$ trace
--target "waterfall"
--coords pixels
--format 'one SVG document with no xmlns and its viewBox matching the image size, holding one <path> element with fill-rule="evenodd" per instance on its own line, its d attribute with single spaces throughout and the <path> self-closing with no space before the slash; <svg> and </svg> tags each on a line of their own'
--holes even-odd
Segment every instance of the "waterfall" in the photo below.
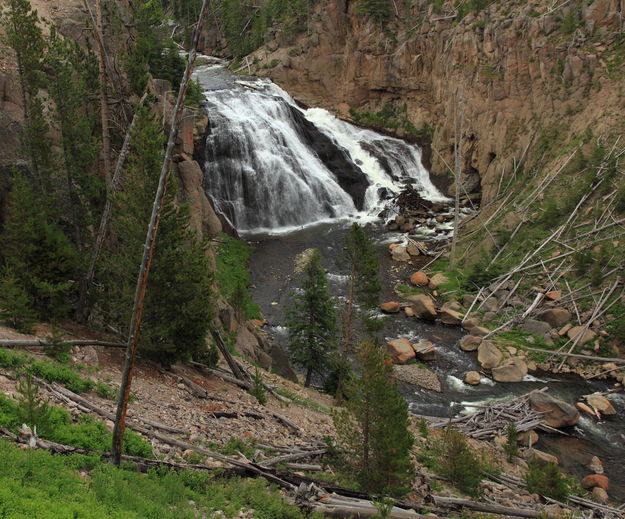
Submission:
<svg viewBox="0 0 625 519">
<path fill-rule="evenodd" d="M 205 91 L 205 109 L 209 120 L 205 146 L 204 187 L 218 211 L 225 215 L 240 232 L 281 232 L 326 220 L 341 218 L 373 218 L 382 210 L 384 201 L 399 191 L 405 182 L 411 182 L 427 199 L 445 200 L 431 183 L 427 172 L 421 163 L 420 149 L 416 146 L 351 125 L 318 108 L 301 110 L 286 92 L 266 79 L 238 80 L 222 66 L 199 66 L 194 75 Z"/>
</svg>

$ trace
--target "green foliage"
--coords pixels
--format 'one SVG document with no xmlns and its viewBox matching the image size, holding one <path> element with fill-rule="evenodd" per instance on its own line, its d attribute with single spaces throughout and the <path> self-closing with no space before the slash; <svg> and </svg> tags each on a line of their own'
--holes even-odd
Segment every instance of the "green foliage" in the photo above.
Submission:
<svg viewBox="0 0 625 519">
<path fill-rule="evenodd" d="M 569 35 L 573 33 L 577 27 L 578 23 L 575 11 L 573 8 L 569 8 L 566 13 L 561 27 L 560 29 L 562 34 Z"/>
<path fill-rule="evenodd" d="M 429 437 L 429 430 L 427 422 L 424 417 L 420 417 L 417 421 L 417 425 L 419 429 L 421 436 L 426 439 Z"/>
<path fill-rule="evenodd" d="M 36 315 L 33 309 L 33 304 L 28 294 L 22 285 L 10 270 L 6 270 L 0 279 L 0 320 L 5 324 L 23 333 L 31 333 L 32 327 L 36 320 Z"/>
<path fill-rule="evenodd" d="M 346 453 L 340 469 L 353 472 L 362 489 L 389 494 L 402 495 L 409 489 L 414 473 L 414 467 L 409 454 L 414 440 L 408 429 L 409 423 L 407 403 L 397 390 L 395 381 L 391 376 L 392 366 L 382 348 L 372 342 L 365 342 L 360 345 L 357 357 L 361 372 L 360 376 L 346 384 L 345 391 L 347 397 L 345 409 L 335 412 L 333 417 L 340 444 Z"/>
<path fill-rule="evenodd" d="M 35 384 L 31 373 L 27 372 L 18 378 L 17 390 L 19 394 L 17 404 L 17 415 L 18 421 L 26 424 L 32 428 L 35 427 L 38 434 L 45 437 L 51 430 L 51 409 L 45 402 L 40 399 L 38 393 L 39 387 Z"/>
<path fill-rule="evenodd" d="M 524 477 L 529 492 L 536 493 L 559 500 L 565 500 L 569 493 L 569 487 L 566 479 L 558 467 L 554 463 L 542 464 L 536 460 L 531 460 L 528 465 L 528 470 Z"/>
<path fill-rule="evenodd" d="M 218 282 L 222 295 L 232 304 L 235 309 L 240 309 L 241 314 L 247 319 L 260 318 L 260 310 L 251 298 L 247 289 L 251 282 L 247 266 L 253 253 L 253 248 L 243 241 L 224 234 L 219 235 L 220 244 L 217 250 L 215 276 Z"/>
<path fill-rule="evenodd" d="M 53 357 L 57 361 L 65 363 L 69 360 L 69 353 L 71 349 L 71 345 L 63 340 L 62 334 L 58 327 L 53 326 L 52 331 L 45 339 L 43 343 L 44 352 L 48 355 Z"/>
<path fill-rule="evenodd" d="M 481 493 L 479 486 L 481 481 L 482 465 L 481 461 L 477 455 L 467 443 L 465 438 L 460 432 L 453 428 L 447 427 L 443 432 L 441 439 L 435 444 L 434 450 L 436 454 L 436 467 L 438 472 L 443 476 L 449 478 L 454 485 L 460 490 L 471 496 L 477 496 Z"/>
<path fill-rule="evenodd" d="M 388 129 L 395 130 L 401 129 L 408 135 L 414 138 L 427 142 L 431 142 L 433 135 L 433 129 L 426 123 L 421 129 L 417 129 L 409 119 L 406 113 L 408 106 L 404 104 L 401 109 L 397 109 L 393 104 L 387 103 L 382 109 L 376 112 L 359 112 L 351 108 L 349 114 L 357 124 L 374 128 L 380 130 Z"/>
<path fill-rule="evenodd" d="M 508 425 L 506 432 L 506 442 L 504 446 L 504 450 L 506 453 L 510 462 L 513 458 L 514 457 L 519 455 L 518 440 L 518 433 L 515 422 L 511 421 Z"/>
<path fill-rule="evenodd" d="M 294 295 L 292 307 L 287 311 L 287 324 L 290 343 L 289 348 L 292 354 L 292 360 L 306 370 L 305 386 L 309 386 L 313 373 L 322 373 L 326 371 L 331 361 L 332 354 L 336 347 L 335 343 L 337 330 L 336 320 L 337 314 L 335 304 L 329 293 L 325 271 L 321 266 L 321 256 L 316 249 L 308 261 L 304 269 L 304 277 L 300 291 Z"/>
<path fill-rule="evenodd" d="M 261 405 L 265 405 L 267 403 L 267 399 L 264 386 L 262 377 L 257 367 L 252 378 L 252 387 L 249 389 L 249 393 L 256 398 Z"/>
<path fill-rule="evenodd" d="M 613 337 L 617 340 L 622 344 L 625 344 L 625 311 L 622 307 L 618 307 L 612 315 L 612 318 L 608 320 L 607 330 L 610 334 Z"/>
<path fill-rule="evenodd" d="M 469 291 L 473 291 L 477 288 L 479 288 L 489 284 L 493 279 L 502 274 L 502 266 L 496 263 L 490 265 L 490 259 L 487 255 L 483 254 L 481 258 L 470 265 L 467 270 L 464 278 L 462 282 L 461 287 Z"/>
<path fill-rule="evenodd" d="M 31 183 L 24 175 L 15 172 L 7 209 L 8 214 L 4 224 L 4 231 L 0 236 L 0 259 L 4 267 L 3 273 L 13 278 L 11 283 L 17 290 L 26 295 L 16 309 L 28 300 L 32 303 L 32 311 L 41 319 L 61 317 L 67 314 L 70 308 L 68 298 L 73 281 L 78 276 L 79 260 L 78 254 L 58 227 L 49 223 L 45 208 L 33 190 Z"/>
<path fill-rule="evenodd" d="M 195 353 L 206 349 L 205 338 L 213 315 L 212 274 L 209 260 L 205 254 L 206 244 L 189 229 L 189 212 L 186 206 L 178 206 L 174 203 L 176 191 L 175 179 L 170 178 L 162 212 L 146 297 L 140 339 L 142 355 L 167 365 L 189 358 Z M 99 277 L 105 286 L 100 302 L 101 310 L 110 323 L 123 330 L 128 326 L 135 287 L 137 268 L 141 261 L 143 246 L 162 160 L 162 130 L 145 109 L 140 113 L 131 141 L 131 150 L 128 156 L 123 190 L 118 191 L 114 202 L 116 218 L 113 227 L 117 237 L 117 250 L 105 257 Z"/>
<path fill-rule="evenodd" d="M 358 6 L 358 13 L 369 16 L 378 22 L 383 25 L 389 22 L 391 15 L 391 0 L 360 0 Z"/>
<path fill-rule="evenodd" d="M 202 516 L 210 517 L 217 510 L 223 511 L 225 517 L 236 517 L 244 510 L 253 510 L 254 517 L 260 519 L 302 519 L 306 517 L 321 519 L 321 514 L 307 515 L 296 507 L 285 504 L 277 491 L 261 479 L 219 479 L 205 473 L 184 470 L 178 472 L 161 469 L 151 469 L 145 474 L 132 470 L 119 469 L 92 456 L 57 456 L 44 451 L 24 451 L 5 441 L 0 441 L 0 516 L 9 518 L 34 517 L 42 519 L 72 518 L 89 519 L 192 519 Z"/>
<path fill-rule="evenodd" d="M 456 20 L 460 20 L 464 18 L 468 13 L 473 12 L 478 12 L 485 8 L 489 5 L 490 1 L 488 0 L 456 0 L 457 13 Z"/>
<path fill-rule="evenodd" d="M 594 262 L 594 256 L 592 250 L 587 249 L 577 250 L 573 255 L 574 266 L 575 272 L 578 276 L 582 276 L 586 274 L 589 268 Z"/>
</svg>

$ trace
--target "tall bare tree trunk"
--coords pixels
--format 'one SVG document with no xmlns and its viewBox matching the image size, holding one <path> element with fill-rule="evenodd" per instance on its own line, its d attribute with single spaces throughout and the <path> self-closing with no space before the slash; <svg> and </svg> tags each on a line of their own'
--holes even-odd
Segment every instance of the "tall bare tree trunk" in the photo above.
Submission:
<svg viewBox="0 0 625 519">
<path fill-rule="evenodd" d="M 133 373 L 144 306 L 145 294 L 150 271 L 163 201 L 170 168 L 170 161 L 180 123 L 180 119 L 195 57 L 200 34 L 202 21 L 208 0 L 203 0 L 185 70 L 180 86 L 176 104 L 173 111 L 167 146 L 159 178 L 158 186 L 148 227 L 142 260 L 138 275 L 124 365 L 114 428 L 113 432 L 112 455 L 113 464 L 119 465 L 121 460 L 127 410 Z"/>
<path fill-rule="evenodd" d="M 460 210 L 459 203 L 462 179 L 462 172 L 461 157 L 463 146 L 464 118 L 464 83 L 462 83 L 459 102 L 460 106 L 460 118 L 458 121 L 458 98 L 457 98 L 455 110 L 455 132 L 454 153 L 455 165 L 454 163 L 455 186 L 454 224 L 449 265 L 450 270 L 454 268 L 456 259 L 456 251 L 458 235 L 458 229 L 460 221 L 459 214 Z"/>
</svg>

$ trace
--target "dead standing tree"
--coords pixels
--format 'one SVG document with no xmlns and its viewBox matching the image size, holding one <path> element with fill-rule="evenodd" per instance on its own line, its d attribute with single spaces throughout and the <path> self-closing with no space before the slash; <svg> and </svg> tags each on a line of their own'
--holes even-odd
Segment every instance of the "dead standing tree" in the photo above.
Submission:
<svg viewBox="0 0 625 519">
<path fill-rule="evenodd" d="M 113 434 L 112 451 L 112 459 L 114 464 L 119 465 L 121 461 L 123 440 L 128 402 L 142 319 L 145 294 L 151 266 L 165 192 L 170 169 L 170 161 L 178 131 L 185 98 L 194 62 L 196 57 L 202 22 L 207 4 L 209 0 L 204 0 L 197 20 L 184 74 L 180 84 L 177 100 L 172 114 L 171 125 L 166 150 L 161 169 L 158 186 L 147 231 L 143 255 L 138 276 L 131 319 L 119 397 Z"/>
</svg>

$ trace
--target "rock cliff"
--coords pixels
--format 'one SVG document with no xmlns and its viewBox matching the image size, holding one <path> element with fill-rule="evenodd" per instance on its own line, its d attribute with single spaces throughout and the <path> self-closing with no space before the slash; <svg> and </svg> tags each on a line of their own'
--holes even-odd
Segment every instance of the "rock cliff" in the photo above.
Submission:
<svg viewBox="0 0 625 519">
<path fill-rule="evenodd" d="M 624 129 L 618 116 L 623 107 L 620 67 L 625 59 L 625 45 L 622 34 L 625 0 L 574 1 L 561 3 L 548 2 L 494 1 L 487 8 L 460 16 L 451 1 L 438 8 L 429 0 L 394 2 L 391 22 L 385 27 L 358 12 L 358 2 L 346 0 L 326 0 L 318 2 L 307 31 L 296 38 L 287 38 L 277 29 L 270 30 L 267 44 L 247 58 L 252 73 L 269 76 L 303 104 L 328 108 L 346 119 L 365 112 L 375 113 L 388 105 L 418 128 L 432 126 L 432 171 L 444 175 L 454 166 L 453 151 L 456 133 L 463 135 L 462 158 L 465 188 L 468 192 L 482 190 L 485 203 L 495 198 L 501 179 L 546 148 L 592 130 L 596 137 Z M 463 119 L 462 132 L 455 131 Z M 395 133 L 406 135 L 403 128 Z"/>
</svg>

